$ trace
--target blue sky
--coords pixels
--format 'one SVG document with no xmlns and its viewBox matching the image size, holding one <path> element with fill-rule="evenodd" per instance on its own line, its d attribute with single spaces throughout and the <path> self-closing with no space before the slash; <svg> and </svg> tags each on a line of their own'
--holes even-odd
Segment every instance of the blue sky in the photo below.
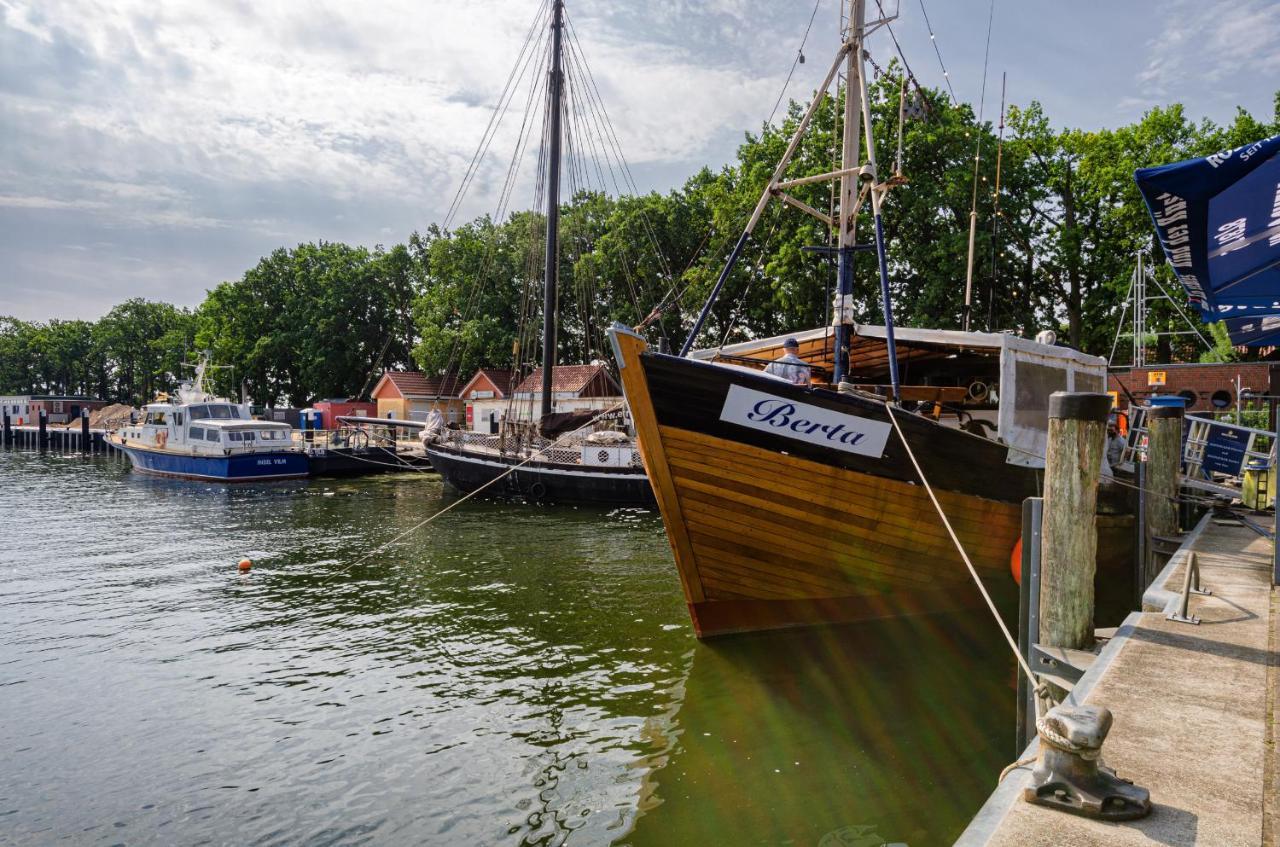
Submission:
<svg viewBox="0 0 1280 847">
<path fill-rule="evenodd" d="M 375 0 L 367 3 L 143 0 L 0 0 L 0 313 L 30 319 L 98 317 L 115 303 L 135 295 L 194 307 L 217 282 L 235 278 L 273 248 L 319 239 L 389 245 L 443 218 L 537 7 L 537 0 Z M 995 7 L 985 116 L 998 114 L 1000 71 L 1008 71 L 1010 103 L 1039 99 L 1056 125 L 1095 128 L 1131 122 L 1153 105 L 1182 101 L 1192 116 L 1228 121 L 1238 106 L 1269 117 L 1280 74 L 1280 0 L 1006 3 Z M 701 166 L 727 163 L 745 131 L 755 130 L 771 111 L 814 6 L 811 0 L 567 0 L 568 8 L 640 188 L 667 190 Z M 977 104 L 980 92 L 988 2 L 925 1 L 957 97 Z M 944 84 L 917 0 L 886 3 L 913 70 L 927 86 Z M 819 81 L 836 43 L 836 1 L 822 0 L 790 94 L 800 98 Z M 501 134 L 462 210 L 462 219 L 493 210 L 511 133 Z M 881 64 L 892 57 L 887 37 L 875 36 L 869 48 Z M 526 182 L 512 202 L 526 207 L 533 195 Z"/>
</svg>

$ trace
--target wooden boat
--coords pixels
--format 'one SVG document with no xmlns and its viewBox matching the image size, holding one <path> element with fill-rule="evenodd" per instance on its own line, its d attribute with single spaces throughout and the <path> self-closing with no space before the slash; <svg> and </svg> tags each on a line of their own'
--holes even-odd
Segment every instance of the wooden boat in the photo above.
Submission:
<svg viewBox="0 0 1280 847">
<path fill-rule="evenodd" d="M 981 599 L 925 492 L 889 417 L 894 415 L 969 555 L 990 589 L 1011 595 L 1010 557 L 1021 532 L 1021 500 L 1037 494 L 1043 427 L 1019 427 L 1027 418 L 1046 418 L 1047 394 L 1056 389 L 1096 390 L 1106 374 L 1102 359 L 1002 334 L 900 329 L 897 349 L 922 384 L 900 388 L 919 405 L 886 405 L 885 397 L 869 390 L 835 390 L 827 383 L 798 386 L 743 365 L 744 360 L 766 361 L 783 339 L 767 339 L 686 358 L 650 352 L 643 338 L 618 325 L 611 332 L 640 441 L 640 450 L 661 510 L 696 633 L 701 637 L 748 630 L 940 612 L 975 605 Z M 850 364 L 874 377 L 886 368 L 882 327 L 857 327 Z M 831 332 L 800 333 L 802 357 L 819 368 L 831 366 Z M 1052 376 L 991 392 L 1002 367 L 1016 376 L 1018 362 Z M 996 429 L 972 423 L 995 419 Z"/>
<path fill-rule="evenodd" d="M 980 603 L 979 593 L 925 490 L 927 479 L 985 584 L 1013 597 L 1009 561 L 1021 528 L 1021 500 L 1037 492 L 1037 466 L 1043 466 L 1049 394 L 1056 390 L 1103 391 L 1106 363 L 1100 358 L 1005 333 L 895 328 L 880 208 L 886 192 L 906 183 L 899 173 L 885 181 L 878 177 L 864 69 L 863 36 L 891 19 L 864 22 L 866 0 L 849 0 L 849 27 L 830 69 L 797 127 L 678 356 L 652 353 L 641 336 L 618 324 L 611 331 L 615 357 L 697 635 L 939 612 Z M 797 334 L 798 354 L 809 366 L 809 383 L 796 384 L 763 371 L 783 350 L 783 336 L 700 352 L 691 350 L 714 302 L 770 200 L 778 198 L 834 229 L 839 274 L 831 326 Z M 819 105 L 843 66 L 846 74 L 841 168 L 828 174 L 785 178 L 789 164 Z M 858 325 L 853 318 L 853 255 L 857 249 L 876 250 L 884 327 Z M 822 180 L 839 181 L 839 215 L 830 217 L 786 192 Z M 875 244 L 857 245 L 856 217 L 865 200 L 873 215 Z"/>
</svg>

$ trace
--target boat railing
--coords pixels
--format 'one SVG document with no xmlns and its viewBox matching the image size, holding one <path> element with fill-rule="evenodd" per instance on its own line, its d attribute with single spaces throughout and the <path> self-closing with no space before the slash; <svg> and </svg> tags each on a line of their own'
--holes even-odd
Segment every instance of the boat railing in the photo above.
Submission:
<svg viewBox="0 0 1280 847">
<path fill-rule="evenodd" d="M 536 452 L 538 461 L 567 464 L 582 464 L 585 450 L 624 447 L 629 448 L 628 467 L 642 467 L 640 455 L 633 444 L 615 445 L 598 445 L 586 441 L 591 432 L 574 433 L 556 440 L 550 440 L 527 429 L 501 434 L 494 434 L 463 430 L 445 430 L 441 441 L 450 448 L 478 450 L 506 457 L 528 456 Z"/>
</svg>

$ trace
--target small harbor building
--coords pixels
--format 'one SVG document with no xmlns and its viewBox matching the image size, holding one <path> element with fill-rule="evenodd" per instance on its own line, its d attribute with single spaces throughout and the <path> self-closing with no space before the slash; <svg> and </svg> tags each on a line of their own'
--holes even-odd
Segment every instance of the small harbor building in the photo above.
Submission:
<svg viewBox="0 0 1280 847">
<path fill-rule="evenodd" d="M 498 432 L 499 423 L 506 413 L 512 392 L 516 384 L 516 373 L 510 369 L 480 368 L 463 387 L 459 395 L 464 404 L 467 429 L 478 432 L 493 434 Z"/>
<path fill-rule="evenodd" d="M 423 421 L 433 408 L 438 408 L 447 423 L 460 424 L 465 413 L 463 400 L 459 397 L 460 381 L 456 374 L 430 376 L 420 372 L 402 371 L 386 371 L 379 380 L 370 395 L 376 407 L 378 417 Z"/>
<path fill-rule="evenodd" d="M 12 425 L 22 425 L 30 422 L 32 416 L 30 406 L 32 399 L 30 395 L 0 395 L 0 415 L 8 415 Z"/>
<path fill-rule="evenodd" d="M 552 369 L 552 411 L 558 413 L 598 409 L 606 409 L 624 402 L 620 386 L 603 363 L 581 365 L 559 365 Z M 513 397 L 513 411 L 517 419 L 528 419 L 536 416 L 540 411 L 543 369 L 538 367 L 516 387 Z"/>
<path fill-rule="evenodd" d="M 319 428 L 326 430 L 337 430 L 343 425 L 337 419 L 345 416 L 366 417 L 374 417 L 377 409 L 374 403 L 368 400 L 351 400 L 347 398 L 333 398 L 316 401 L 309 410 L 304 411 L 319 415 Z"/>
<path fill-rule="evenodd" d="M 8 414 L 12 425 L 33 425 L 38 419 L 42 410 L 45 414 L 47 422 L 51 424 L 65 424 L 79 419 L 84 411 L 92 412 L 104 407 L 107 402 L 80 395 L 9 395 L 0 397 L 0 414 Z"/>
</svg>

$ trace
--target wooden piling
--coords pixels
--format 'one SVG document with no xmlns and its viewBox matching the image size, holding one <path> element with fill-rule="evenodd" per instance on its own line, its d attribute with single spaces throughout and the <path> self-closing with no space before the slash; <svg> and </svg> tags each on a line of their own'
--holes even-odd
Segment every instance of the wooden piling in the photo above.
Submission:
<svg viewBox="0 0 1280 847">
<path fill-rule="evenodd" d="M 1040 610 L 1039 641 L 1040 645 L 1081 649 L 1092 645 L 1094 625 L 1094 581 L 1097 545 L 1096 516 L 1097 489 L 1105 440 L 1105 425 L 1112 401 L 1108 394 L 1056 392 L 1050 396 L 1044 491 L 1044 508 L 1041 550 Z"/>
<path fill-rule="evenodd" d="M 13 434 L 10 415 L 5 411 L 2 416 L 3 430 L 3 446 L 8 446 L 12 444 L 13 440 Z"/>
<path fill-rule="evenodd" d="M 1147 539 L 1154 537 L 1175 537 L 1179 531 L 1177 500 L 1179 496 L 1184 412 L 1183 408 L 1174 406 L 1152 406 L 1147 412 L 1148 441 L 1144 476 L 1146 485 L 1145 516 Z M 1160 557 L 1149 551 L 1144 561 L 1142 591 L 1151 585 L 1163 564 Z M 1154 546 L 1147 544 L 1148 551 Z"/>
<path fill-rule="evenodd" d="M 86 453 L 90 452 L 92 442 L 90 430 L 90 421 L 88 409 L 84 409 L 81 413 L 80 428 L 81 452 Z"/>
<path fill-rule="evenodd" d="M 39 450 L 44 451 L 48 449 L 49 438 L 47 428 L 47 414 L 42 408 L 38 415 L 38 434 L 37 441 Z"/>
</svg>

